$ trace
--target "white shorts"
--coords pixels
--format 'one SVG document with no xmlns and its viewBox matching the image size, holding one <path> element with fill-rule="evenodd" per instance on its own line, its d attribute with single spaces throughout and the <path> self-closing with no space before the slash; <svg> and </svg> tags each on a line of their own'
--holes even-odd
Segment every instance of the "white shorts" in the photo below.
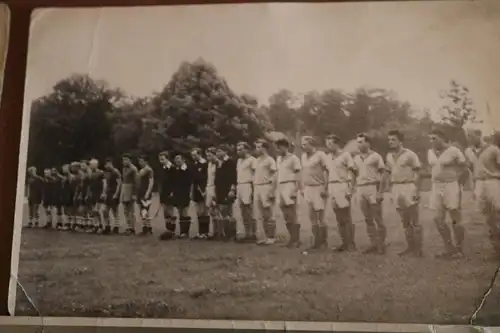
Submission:
<svg viewBox="0 0 500 333">
<path fill-rule="evenodd" d="M 432 191 L 430 199 L 430 207 L 433 209 L 440 209 L 453 210 L 460 209 L 461 205 L 461 197 L 462 191 L 458 181 L 453 182 L 432 182 Z"/>
<path fill-rule="evenodd" d="M 205 202 L 206 206 L 209 207 L 213 206 L 215 198 L 215 186 L 208 186 L 206 187 Z"/>
<path fill-rule="evenodd" d="M 495 210 L 500 211 L 500 179 L 489 179 L 485 180 L 476 180 L 475 183 L 474 193 L 480 209 L 482 213 L 486 214 L 490 212 L 492 208 Z"/>
<path fill-rule="evenodd" d="M 333 209 L 340 208 L 346 208 L 350 206 L 350 201 L 348 197 L 349 191 L 349 184 L 346 182 L 340 182 L 336 183 L 328 183 L 328 191 L 329 199 L 331 200 Z"/>
<path fill-rule="evenodd" d="M 377 185 L 373 184 L 374 185 L 363 185 L 357 186 L 356 191 L 358 199 L 358 201 L 361 206 L 367 204 L 372 205 L 377 204 L 377 194 L 378 192 Z"/>
<path fill-rule="evenodd" d="M 286 182 L 278 184 L 279 201 L 281 206 L 288 206 L 293 205 L 297 203 L 297 193 L 298 189 L 295 181 L 289 181 L 291 182 Z"/>
<path fill-rule="evenodd" d="M 392 199 L 393 203 L 397 209 L 405 209 L 410 207 L 416 204 L 417 202 L 415 199 L 417 195 L 417 186 L 413 183 L 403 183 L 401 184 L 393 184 L 391 192 L 392 192 Z"/>
<path fill-rule="evenodd" d="M 325 209 L 326 201 L 324 197 L 322 195 L 324 191 L 324 185 L 320 185 L 316 186 L 305 186 L 304 189 L 304 198 L 305 200 L 311 208 L 315 211 L 320 211 Z"/>
<path fill-rule="evenodd" d="M 254 199 L 256 200 L 258 209 L 263 208 L 267 208 L 271 207 L 274 202 L 274 201 L 270 199 L 270 197 L 272 189 L 272 185 L 270 184 L 266 184 L 264 185 L 256 185 L 254 188 L 255 194 Z"/>
<path fill-rule="evenodd" d="M 250 205 L 252 203 L 253 189 L 253 184 L 249 183 L 245 183 L 243 184 L 238 184 L 237 187 L 237 196 L 240 204 L 246 205 Z"/>
</svg>

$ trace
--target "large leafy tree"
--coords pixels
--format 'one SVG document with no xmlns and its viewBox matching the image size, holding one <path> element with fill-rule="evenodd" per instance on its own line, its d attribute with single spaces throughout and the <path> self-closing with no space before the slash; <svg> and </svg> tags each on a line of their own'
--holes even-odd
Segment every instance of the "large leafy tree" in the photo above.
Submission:
<svg viewBox="0 0 500 333">
<path fill-rule="evenodd" d="M 232 91 L 225 79 L 218 74 L 214 66 L 200 59 L 192 63 L 184 62 L 173 75 L 170 81 L 158 95 L 151 102 L 151 111 L 144 120 L 144 125 L 147 129 L 139 139 L 139 148 L 144 151 L 167 149 L 172 149 L 183 152 L 194 145 L 202 147 L 222 143 L 234 143 L 241 140 L 252 140 L 263 135 L 272 128 L 270 121 L 254 97 L 247 95 L 239 95 Z"/>
<path fill-rule="evenodd" d="M 468 88 L 454 80 L 451 80 L 448 89 L 441 92 L 440 96 L 442 101 L 442 105 L 440 111 L 442 122 L 440 126 L 448 135 L 452 141 L 462 147 L 466 144 L 465 140 L 464 128 L 467 124 L 478 123 L 477 118 L 477 111 L 475 107 Z"/>
<path fill-rule="evenodd" d="M 104 157 L 114 149 L 111 137 L 111 129 L 110 114 L 115 110 L 114 103 L 122 97 L 119 91 L 108 88 L 106 83 L 102 81 L 96 81 L 85 75 L 74 75 L 56 83 L 51 93 L 37 99 L 32 103 L 31 112 L 29 140 L 28 163 L 47 167 L 59 165 L 74 160 L 92 157 Z"/>
</svg>

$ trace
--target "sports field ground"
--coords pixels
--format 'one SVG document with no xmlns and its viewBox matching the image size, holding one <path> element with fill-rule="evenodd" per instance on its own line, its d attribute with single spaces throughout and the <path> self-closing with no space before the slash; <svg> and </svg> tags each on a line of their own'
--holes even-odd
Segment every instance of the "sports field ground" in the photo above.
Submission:
<svg viewBox="0 0 500 333">
<path fill-rule="evenodd" d="M 401 224 L 388 196 L 384 203 L 389 245 L 387 255 L 336 254 L 331 251 L 303 254 L 301 250 L 290 250 L 279 246 L 265 247 L 243 244 L 180 240 L 161 243 L 157 238 L 164 225 L 158 216 L 154 220 L 155 237 L 102 236 L 85 234 L 29 229 L 23 229 L 19 277 L 26 290 L 36 302 L 43 316 L 151 317 L 156 318 L 277 320 L 357 322 L 391 322 L 408 323 L 467 324 L 482 296 L 489 286 L 498 263 L 486 259 L 491 252 L 487 234 L 487 228 L 477 212 L 469 192 L 464 195 L 464 221 L 467 231 L 465 260 L 443 261 L 432 258 L 441 250 L 442 244 L 432 222 L 427 195 L 422 198 L 421 217 L 425 230 L 425 258 L 398 258 L 397 253 L 405 248 Z M 478 316 L 478 324 L 500 325 L 500 280 Z M 369 244 L 359 210 L 353 209 L 358 247 L 362 249 Z M 19 289 L 16 315 L 36 315 L 35 311 Z M 310 243 L 310 226 L 304 207 L 301 203 L 302 241 Z M 339 241 L 333 216 L 329 212 L 330 246 L 336 246 Z M 284 222 L 278 213 L 278 232 L 285 236 Z M 158 202 L 154 201 L 151 214 L 156 213 Z"/>
</svg>

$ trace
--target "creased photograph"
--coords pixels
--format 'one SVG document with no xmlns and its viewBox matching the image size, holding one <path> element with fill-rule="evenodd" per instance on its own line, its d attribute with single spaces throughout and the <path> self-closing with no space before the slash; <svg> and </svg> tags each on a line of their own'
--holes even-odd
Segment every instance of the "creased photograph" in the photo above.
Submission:
<svg viewBox="0 0 500 333">
<path fill-rule="evenodd" d="M 30 34 L 16 211 L 19 259 L 16 316 L 113 317 L 238 320 L 500 325 L 500 283 L 493 278 L 500 263 L 500 2 L 418 1 L 407 2 L 198 5 L 121 8 L 40 9 L 33 13 Z"/>
</svg>

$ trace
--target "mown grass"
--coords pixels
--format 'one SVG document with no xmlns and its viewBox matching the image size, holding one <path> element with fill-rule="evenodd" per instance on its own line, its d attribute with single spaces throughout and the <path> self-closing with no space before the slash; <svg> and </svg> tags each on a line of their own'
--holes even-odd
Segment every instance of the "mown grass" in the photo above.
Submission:
<svg viewBox="0 0 500 333">
<path fill-rule="evenodd" d="M 491 252 L 486 228 L 470 199 L 466 195 L 464 220 L 468 233 L 465 259 L 454 261 L 438 261 L 432 256 L 441 250 L 441 243 L 434 228 L 425 197 L 420 212 L 425 231 L 425 259 L 401 259 L 395 254 L 405 247 L 401 224 L 389 200 L 385 204 L 385 214 L 390 245 L 386 256 L 368 256 L 357 253 L 340 255 L 327 251 L 305 255 L 299 250 L 288 250 L 278 246 L 263 248 L 251 245 L 194 241 L 161 242 L 154 238 L 90 235 L 38 230 L 23 230 L 19 279 L 44 316 L 148 317 L 155 318 L 278 320 L 323 321 L 389 322 L 409 323 L 466 324 L 491 280 L 497 264 L 484 258 Z M 499 324 L 500 293 L 495 289 L 480 316 L 480 323 Z M 34 309 L 19 290 L 16 315 L 36 315 Z M 354 209 L 359 247 L 367 246 L 368 242 L 359 211 Z M 310 238 L 310 226 L 301 207 L 301 219 L 303 223 L 302 239 L 307 243 Z M 334 219 L 330 214 L 328 218 L 330 230 L 330 244 L 335 245 L 338 241 Z M 159 233 L 163 226 L 158 217 L 154 222 L 155 233 Z M 279 233 L 284 234 L 283 220 L 278 215 Z"/>
</svg>

